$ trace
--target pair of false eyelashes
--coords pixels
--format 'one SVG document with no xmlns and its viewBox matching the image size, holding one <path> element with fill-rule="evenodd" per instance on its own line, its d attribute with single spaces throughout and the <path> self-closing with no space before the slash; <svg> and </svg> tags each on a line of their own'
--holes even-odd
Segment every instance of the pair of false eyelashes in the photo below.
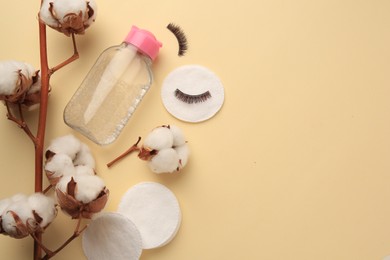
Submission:
<svg viewBox="0 0 390 260">
<path fill-rule="evenodd" d="M 193 104 L 202 103 L 206 101 L 212 97 L 210 91 L 207 91 L 203 93 L 193 95 L 185 93 L 178 89 L 177 88 L 174 92 L 175 97 L 179 100 L 185 103 L 189 104 Z"/>
<path fill-rule="evenodd" d="M 185 103 L 190 104 L 195 104 L 204 102 L 211 98 L 211 92 L 207 91 L 203 93 L 195 95 L 192 95 L 185 93 L 178 89 L 177 88 L 174 92 L 175 97 L 179 100 Z M 167 27 L 175 36 L 178 42 L 179 48 L 178 52 L 178 56 L 184 56 L 184 55 L 188 49 L 188 42 L 185 34 L 181 27 L 172 23 L 170 23 Z"/>
</svg>

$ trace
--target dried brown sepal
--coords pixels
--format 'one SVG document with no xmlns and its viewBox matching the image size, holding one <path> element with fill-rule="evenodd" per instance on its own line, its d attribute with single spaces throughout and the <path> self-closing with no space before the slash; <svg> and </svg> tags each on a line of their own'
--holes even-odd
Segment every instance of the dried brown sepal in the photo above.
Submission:
<svg viewBox="0 0 390 260">
<path fill-rule="evenodd" d="M 9 211 L 10 215 L 11 214 L 15 221 L 15 227 L 16 233 L 11 236 L 17 239 L 19 239 L 23 238 L 29 235 L 30 233 L 29 229 L 26 224 L 22 222 L 21 218 L 13 211 Z"/>
<path fill-rule="evenodd" d="M 32 212 L 35 220 L 38 224 L 42 223 L 43 218 L 40 216 L 39 215 L 34 209 Z"/>
<path fill-rule="evenodd" d="M 56 153 L 51 151 L 52 150 L 47 150 L 45 154 L 45 159 L 46 157 L 47 162 L 53 158 Z"/>
<path fill-rule="evenodd" d="M 83 203 L 75 199 L 75 197 L 61 191 L 62 190 L 56 189 L 57 199 L 61 209 L 71 216 L 73 219 L 84 218 L 90 219 L 94 214 L 100 212 L 105 206 L 108 200 L 109 192 L 108 188 L 104 188 L 96 199 L 88 203 Z M 69 183 L 68 186 L 69 188 Z"/>
<path fill-rule="evenodd" d="M 69 182 L 68 181 L 67 188 L 67 193 L 68 195 L 73 197 L 74 199 L 75 197 L 75 192 L 77 183 L 75 182 L 73 176 Z"/>
<path fill-rule="evenodd" d="M 73 197 L 63 192 L 59 189 L 56 189 L 56 194 L 58 203 L 61 209 L 68 214 L 74 219 L 76 219 L 80 217 L 80 213 L 82 205 L 82 203 L 78 201 Z"/>
<path fill-rule="evenodd" d="M 90 219 L 93 215 L 94 214 L 100 212 L 105 206 L 108 200 L 109 195 L 109 191 L 106 187 L 99 195 L 96 199 L 87 204 L 84 204 L 84 209 L 82 212 L 82 217 L 85 218 Z"/>
<path fill-rule="evenodd" d="M 140 151 L 138 155 L 139 158 L 143 160 L 147 161 L 151 160 L 152 157 L 158 154 L 158 150 L 152 150 L 146 147 L 141 147 Z"/>
<path fill-rule="evenodd" d="M 32 86 L 33 84 L 37 82 L 39 75 L 38 77 L 39 70 L 35 72 L 33 76 L 30 78 L 26 77 L 20 70 L 17 71 L 18 75 L 18 80 L 17 80 L 14 93 L 11 95 L 0 95 L 0 100 L 2 100 L 15 104 L 22 104 L 28 107 L 32 106 L 32 105 L 40 103 L 40 92 L 31 93 L 29 94 L 28 92 Z"/>
<path fill-rule="evenodd" d="M 54 186 L 59 182 L 62 177 L 62 176 L 53 177 L 55 173 L 54 173 L 48 170 L 44 169 L 46 175 L 49 182 L 52 186 Z M 45 154 L 46 162 L 47 163 L 49 163 L 52 159 L 56 153 L 53 152 L 49 150 L 47 150 Z"/>
</svg>

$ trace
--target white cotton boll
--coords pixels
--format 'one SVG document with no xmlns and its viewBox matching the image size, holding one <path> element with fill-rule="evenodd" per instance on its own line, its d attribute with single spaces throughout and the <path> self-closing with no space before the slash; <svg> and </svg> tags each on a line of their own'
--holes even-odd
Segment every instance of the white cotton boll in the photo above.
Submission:
<svg viewBox="0 0 390 260">
<path fill-rule="evenodd" d="M 59 177 L 65 175 L 74 175 L 76 172 L 74 165 L 72 160 L 68 155 L 59 153 L 60 154 L 55 154 L 45 165 L 45 170 L 50 172 L 53 173 L 53 177 Z"/>
<path fill-rule="evenodd" d="M 40 11 L 39 16 L 42 22 L 56 30 L 63 33 L 68 36 L 73 33 L 78 34 L 83 34 L 88 27 L 95 21 L 97 13 L 97 8 L 95 0 L 43 0 Z"/>
<path fill-rule="evenodd" d="M 94 175 L 93 176 L 89 175 L 82 175 L 78 176 L 75 176 L 75 182 L 77 183 L 75 196 L 76 200 L 80 201 L 84 203 L 88 203 L 92 201 L 97 198 L 100 193 L 101 193 L 105 186 L 105 184 L 103 180 L 99 177 Z"/>
<path fill-rule="evenodd" d="M 174 125 L 170 125 L 170 129 L 172 133 L 173 137 L 173 145 L 174 147 L 179 146 L 185 144 L 186 141 L 183 133 L 181 129 L 178 127 Z"/>
<path fill-rule="evenodd" d="M 3 61 L 1 62 L 0 63 L 0 95 L 10 95 L 14 94 L 15 88 L 17 84 L 19 78 L 18 67 L 18 63 L 13 61 Z"/>
<path fill-rule="evenodd" d="M 3 214 L 6 209 L 12 202 L 10 198 L 6 198 L 1 200 L 0 201 L 0 217 Z"/>
<path fill-rule="evenodd" d="M 80 165 L 75 167 L 76 173 L 75 175 L 77 176 L 82 175 L 95 175 L 94 169 L 88 166 L 82 165 Z"/>
<path fill-rule="evenodd" d="M 89 148 L 86 144 L 82 143 L 81 144 L 80 149 L 76 156 L 76 157 L 74 160 L 74 165 L 83 165 L 87 166 L 91 168 L 95 168 L 95 160 L 93 157 Z"/>
<path fill-rule="evenodd" d="M 179 167 L 180 169 L 184 167 L 187 164 L 189 156 L 190 153 L 189 148 L 187 144 L 183 144 L 183 145 L 176 147 L 173 149 L 177 152 L 179 159 Z"/>
<path fill-rule="evenodd" d="M 2 216 L 2 226 L 4 231 L 9 235 L 13 237 L 19 236 L 18 235 L 16 227 L 17 225 L 11 211 L 18 215 L 19 218 L 21 219 L 22 223 L 26 224 L 27 220 L 30 219 L 34 219 L 32 212 L 32 210 L 28 203 L 26 198 L 26 200 L 18 200 L 17 202 L 11 203 L 11 205 L 7 208 L 5 213 Z"/>
<path fill-rule="evenodd" d="M 152 157 L 152 158 L 148 163 L 149 166 L 152 171 L 156 173 L 171 173 L 177 170 L 179 166 L 179 157 L 176 151 L 172 148 L 167 148 L 169 149 L 165 149 L 158 151 L 158 154 Z"/>
<path fill-rule="evenodd" d="M 50 224 L 54 219 L 57 213 L 54 200 L 53 199 L 46 196 L 41 193 L 36 193 L 28 197 L 28 203 L 33 211 L 34 211 L 42 218 L 42 222 L 39 225 L 43 228 L 44 228 Z"/>
<path fill-rule="evenodd" d="M 79 151 L 81 146 L 81 142 L 75 137 L 73 135 L 69 134 L 52 140 L 50 145 L 47 149 L 54 153 L 62 153 L 67 155 L 73 160 L 75 159 L 76 155 Z"/>
<path fill-rule="evenodd" d="M 173 144 L 173 135 L 170 129 L 166 127 L 157 127 L 151 131 L 145 139 L 143 145 L 143 146 L 148 148 L 152 150 L 160 150 L 166 148 L 171 148 Z"/>
</svg>

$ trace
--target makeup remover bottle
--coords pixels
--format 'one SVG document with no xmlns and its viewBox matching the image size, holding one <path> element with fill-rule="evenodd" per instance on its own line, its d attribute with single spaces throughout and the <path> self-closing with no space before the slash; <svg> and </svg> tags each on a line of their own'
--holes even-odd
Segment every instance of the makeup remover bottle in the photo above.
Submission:
<svg viewBox="0 0 390 260">
<path fill-rule="evenodd" d="M 67 105 L 64 111 L 64 119 L 65 123 L 91 140 L 100 145 L 106 145 L 115 141 L 126 124 L 136 109 L 142 99 L 152 84 L 153 76 L 151 67 L 152 63 L 157 56 L 162 44 L 157 40 L 153 34 L 148 31 L 133 26 L 122 44 L 107 48 L 99 57 Z"/>
</svg>

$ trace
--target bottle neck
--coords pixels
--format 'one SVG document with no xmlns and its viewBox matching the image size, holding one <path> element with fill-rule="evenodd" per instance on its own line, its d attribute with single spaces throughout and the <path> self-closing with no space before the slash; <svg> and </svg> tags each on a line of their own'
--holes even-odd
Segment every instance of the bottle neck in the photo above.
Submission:
<svg viewBox="0 0 390 260">
<path fill-rule="evenodd" d="M 124 42 L 122 42 L 120 46 L 121 47 L 126 48 L 130 48 L 137 52 L 140 56 L 141 55 L 148 64 L 149 65 L 150 65 L 154 62 L 153 61 L 149 56 L 142 52 L 139 48 L 134 45 L 130 43 Z"/>
</svg>

